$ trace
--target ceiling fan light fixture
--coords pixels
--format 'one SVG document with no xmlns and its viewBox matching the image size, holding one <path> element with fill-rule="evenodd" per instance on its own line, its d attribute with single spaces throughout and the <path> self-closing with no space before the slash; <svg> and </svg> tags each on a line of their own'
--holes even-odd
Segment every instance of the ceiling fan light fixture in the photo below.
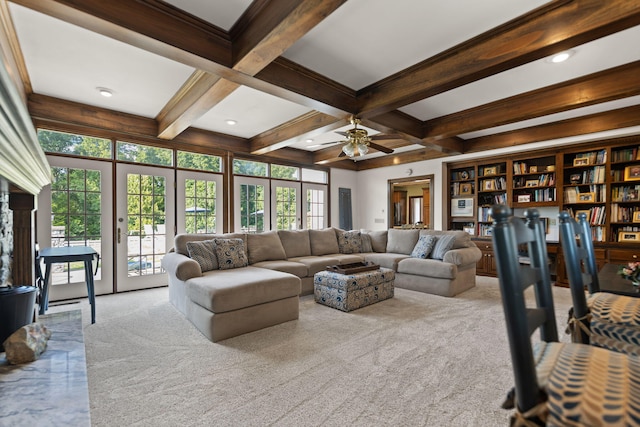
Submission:
<svg viewBox="0 0 640 427">
<path fill-rule="evenodd" d="M 342 151 L 349 157 L 353 157 L 355 154 L 355 144 L 351 142 L 349 142 L 342 147 Z"/>
<path fill-rule="evenodd" d="M 363 156 L 367 154 L 369 150 L 367 145 L 364 143 L 358 143 L 357 146 L 358 151 L 360 156 Z"/>
</svg>

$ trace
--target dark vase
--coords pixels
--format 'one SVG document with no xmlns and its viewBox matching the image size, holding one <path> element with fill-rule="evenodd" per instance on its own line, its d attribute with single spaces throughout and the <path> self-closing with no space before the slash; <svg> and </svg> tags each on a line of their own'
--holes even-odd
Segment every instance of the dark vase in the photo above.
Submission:
<svg viewBox="0 0 640 427">
<path fill-rule="evenodd" d="M 14 287 L 0 287 L 0 351 L 4 351 L 3 342 L 14 332 L 23 326 L 32 322 L 33 320 L 37 289 L 36 287 L 28 286 L 18 286 Z"/>
</svg>

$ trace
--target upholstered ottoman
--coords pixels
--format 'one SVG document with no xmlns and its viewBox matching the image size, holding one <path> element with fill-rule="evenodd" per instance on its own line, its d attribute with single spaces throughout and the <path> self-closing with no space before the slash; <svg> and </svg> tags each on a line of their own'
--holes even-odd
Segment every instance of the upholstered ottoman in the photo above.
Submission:
<svg viewBox="0 0 640 427">
<path fill-rule="evenodd" d="M 391 268 L 380 268 L 377 270 L 373 270 L 347 275 L 329 271 L 322 271 L 314 274 L 314 295 L 315 302 L 347 312 L 393 297 L 395 273 Z"/>
</svg>

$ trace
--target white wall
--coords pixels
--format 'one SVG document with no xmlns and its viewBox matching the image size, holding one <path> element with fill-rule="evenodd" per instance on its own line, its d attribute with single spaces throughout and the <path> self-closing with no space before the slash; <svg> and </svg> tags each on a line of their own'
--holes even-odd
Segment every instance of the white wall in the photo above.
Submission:
<svg viewBox="0 0 640 427">
<path fill-rule="evenodd" d="M 412 176 L 434 175 L 434 182 L 432 188 L 434 203 L 433 207 L 434 217 L 433 229 L 443 229 L 444 207 L 442 203 L 447 198 L 442 196 L 448 191 L 444 188 L 446 181 L 446 164 L 471 159 L 553 147 L 581 142 L 600 141 L 609 138 L 636 134 L 640 133 L 640 126 L 630 128 L 588 135 L 571 137 L 555 140 L 469 154 L 448 157 L 357 172 L 355 179 L 357 184 L 352 190 L 353 216 L 353 229 L 383 230 L 388 228 L 388 180 L 408 177 L 408 168 L 413 170 Z M 354 173 L 337 169 L 332 169 L 332 224 L 338 224 L 337 188 L 346 186 L 340 181 L 347 178 L 351 179 Z M 551 232 L 558 232 L 557 228 Z M 552 227 L 557 224 L 552 223 Z"/>
</svg>

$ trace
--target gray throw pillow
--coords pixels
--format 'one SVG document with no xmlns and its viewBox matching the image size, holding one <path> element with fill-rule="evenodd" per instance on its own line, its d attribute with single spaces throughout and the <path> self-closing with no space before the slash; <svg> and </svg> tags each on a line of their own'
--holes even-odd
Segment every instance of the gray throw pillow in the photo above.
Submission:
<svg viewBox="0 0 640 427">
<path fill-rule="evenodd" d="M 455 242 L 457 236 L 448 234 L 444 234 L 437 237 L 437 240 L 433 249 L 431 256 L 431 258 L 436 259 L 442 260 L 446 252 L 450 250 Z"/>
<path fill-rule="evenodd" d="M 361 249 L 362 253 L 367 253 L 374 252 L 372 244 L 371 236 L 370 235 L 366 233 L 362 233 L 361 236 L 361 244 L 362 242 Z"/>
<path fill-rule="evenodd" d="M 338 241 L 339 252 L 345 254 L 360 253 L 362 244 L 361 233 L 360 231 L 352 231 L 336 230 Z"/>
<path fill-rule="evenodd" d="M 200 266 L 202 272 L 216 270 L 219 268 L 217 257 L 215 250 L 215 244 L 214 240 L 206 240 L 202 241 L 194 241 L 185 243 L 190 258 L 194 259 Z"/>
<path fill-rule="evenodd" d="M 241 239 L 214 239 L 216 255 L 218 260 L 219 269 L 223 270 L 244 267 L 248 265 L 247 257 L 244 248 L 244 241 Z"/>
<path fill-rule="evenodd" d="M 419 239 L 414 248 L 410 256 L 414 258 L 419 258 L 426 259 L 434 248 L 437 239 L 436 236 L 430 235 L 424 235 L 419 237 Z"/>
</svg>

